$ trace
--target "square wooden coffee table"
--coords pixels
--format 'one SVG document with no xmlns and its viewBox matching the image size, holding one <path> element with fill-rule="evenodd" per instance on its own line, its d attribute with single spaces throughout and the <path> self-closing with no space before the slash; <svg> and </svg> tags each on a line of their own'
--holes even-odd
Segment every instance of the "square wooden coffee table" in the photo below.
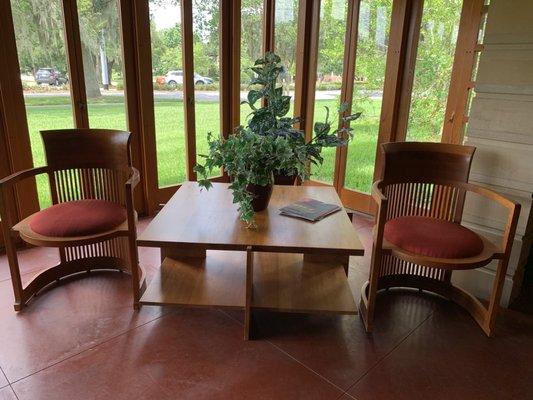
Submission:
<svg viewBox="0 0 533 400">
<path fill-rule="evenodd" d="M 244 338 L 250 338 L 252 311 L 257 309 L 285 312 L 357 314 L 357 308 L 347 281 L 349 256 L 363 256 L 363 247 L 349 218 L 343 210 L 314 223 L 279 215 L 279 208 L 304 198 L 311 198 L 330 203 L 342 205 L 334 188 L 315 186 L 275 186 L 268 209 L 256 214 L 257 229 L 248 229 L 240 220 L 227 183 L 215 183 L 209 191 L 201 190 L 196 182 L 186 182 L 179 189 L 138 238 L 138 246 L 160 247 L 162 265 L 139 301 L 145 305 L 170 305 L 243 309 L 245 313 Z"/>
</svg>

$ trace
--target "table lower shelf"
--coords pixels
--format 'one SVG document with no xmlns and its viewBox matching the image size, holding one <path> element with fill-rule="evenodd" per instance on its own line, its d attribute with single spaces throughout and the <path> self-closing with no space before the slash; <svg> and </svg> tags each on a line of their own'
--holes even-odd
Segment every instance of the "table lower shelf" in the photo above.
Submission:
<svg viewBox="0 0 533 400">
<path fill-rule="evenodd" d="M 356 314 L 357 310 L 342 264 L 304 261 L 302 254 L 264 253 L 254 253 L 252 309 L 262 309 L 284 312 Z M 166 258 L 140 300 L 140 304 L 153 305 L 176 305 L 180 306 L 245 308 L 246 290 L 246 252 L 208 251 L 206 258 L 185 258 L 177 260 Z"/>
</svg>

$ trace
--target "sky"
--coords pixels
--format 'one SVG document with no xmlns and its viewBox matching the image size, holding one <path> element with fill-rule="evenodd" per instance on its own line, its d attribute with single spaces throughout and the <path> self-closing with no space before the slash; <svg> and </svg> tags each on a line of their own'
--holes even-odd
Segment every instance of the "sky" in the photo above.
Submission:
<svg viewBox="0 0 533 400">
<path fill-rule="evenodd" d="M 170 4 L 170 2 L 161 2 L 161 5 L 156 5 L 150 4 L 150 12 L 156 25 L 156 29 L 159 30 L 169 28 L 175 26 L 175 24 L 180 22 L 181 18 L 180 7 L 174 4 Z"/>
</svg>

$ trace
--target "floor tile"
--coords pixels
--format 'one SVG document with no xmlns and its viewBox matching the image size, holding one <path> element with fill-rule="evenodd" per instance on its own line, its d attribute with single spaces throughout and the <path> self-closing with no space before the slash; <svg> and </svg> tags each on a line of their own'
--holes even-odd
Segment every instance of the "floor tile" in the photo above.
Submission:
<svg viewBox="0 0 533 400">
<path fill-rule="evenodd" d="M 9 383 L 6 378 L 2 371 L 0 369 L 0 388 L 2 388 L 8 385 Z"/>
<path fill-rule="evenodd" d="M 272 313 L 256 313 L 257 339 L 269 341 L 317 373 L 343 389 L 347 389 L 354 383 L 380 359 L 389 352 L 430 315 L 434 308 L 434 302 L 441 300 L 429 295 L 420 296 L 412 292 L 391 291 L 388 295 L 378 296 L 374 333 L 366 334 L 360 316 L 305 315 Z"/>
<path fill-rule="evenodd" d="M 29 307 L 18 313 L 12 309 L 13 297 L 10 281 L 0 282 L 0 365 L 11 382 L 89 348 L 103 341 L 156 318 L 163 313 L 164 309 L 157 307 L 143 307 L 140 312 L 133 310 L 131 292 L 131 281 L 128 275 L 110 272 L 94 272 L 90 276 L 84 275 L 67 280 L 58 286 L 53 286 L 31 301 Z"/>
<path fill-rule="evenodd" d="M 348 392 L 360 400 L 375 399 L 415 400 L 420 399 L 444 400 L 453 399 L 481 399 L 488 400 L 523 399 L 532 398 L 533 390 L 533 322 L 505 314 L 498 320 L 498 329 L 494 338 L 487 338 L 468 314 L 457 306 L 449 303 L 441 305 L 429 319 L 374 369 L 352 388 Z"/>
<path fill-rule="evenodd" d="M 21 271 L 21 275 L 31 275 L 28 273 L 34 273 L 55 266 L 59 261 L 59 257 L 58 250 L 54 248 L 42 248 L 32 247 L 19 250 L 18 254 L 20 271 Z M 0 254 L 0 281 L 10 280 L 10 274 L 9 265 L 5 254 Z"/>
<path fill-rule="evenodd" d="M 15 394 L 11 388 L 11 387 L 8 386 L 1 389 L 0 390 L 0 400 L 17 400 Z"/>
<path fill-rule="evenodd" d="M 264 341 L 252 341 L 246 342 L 242 340 L 242 327 L 216 310 L 181 310 L 143 326 L 104 344 L 16 383 L 14 389 L 20 400 L 65 399 L 202 399 L 337 399 L 341 392 Z"/>
</svg>

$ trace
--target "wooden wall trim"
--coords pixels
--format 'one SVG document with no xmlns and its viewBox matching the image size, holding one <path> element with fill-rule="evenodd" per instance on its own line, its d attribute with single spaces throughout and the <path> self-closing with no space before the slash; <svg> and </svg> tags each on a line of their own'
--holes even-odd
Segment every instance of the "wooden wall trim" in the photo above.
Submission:
<svg viewBox="0 0 533 400">
<path fill-rule="evenodd" d="M 401 82 L 401 88 L 399 96 L 398 111 L 398 115 L 396 123 L 395 136 L 395 141 L 405 141 L 407 136 L 409 117 L 410 112 L 416 64 L 422 17 L 424 0 L 412 0 L 410 3 L 409 12 L 406 16 L 408 23 L 407 35 L 405 39 L 405 55 L 402 72 L 403 76 Z"/>
<path fill-rule="evenodd" d="M 295 98 L 294 109 L 294 115 L 303 118 L 297 126 L 297 128 L 305 131 L 306 140 L 310 140 L 312 136 L 316 82 L 318 49 L 320 17 L 320 0 L 300 0 L 299 7 L 296 59 Z"/>
<path fill-rule="evenodd" d="M 404 140 L 406 135 L 406 120 L 409 110 L 412 85 L 412 76 L 420 27 L 420 23 L 413 27 L 413 23 L 421 18 L 423 0 L 394 0 L 392 8 L 390 33 L 389 34 L 389 45 L 387 55 L 385 77 L 381 115 L 376 153 L 376 159 L 374 175 L 374 180 L 379 179 L 382 174 L 380 145 L 385 142 Z"/>
<path fill-rule="evenodd" d="M 64 33 L 64 38 L 66 45 L 66 52 L 69 69 L 70 90 L 71 96 L 72 109 L 74 116 L 74 123 L 76 128 L 89 128 L 89 119 L 88 115 L 86 90 L 83 63 L 82 48 L 80 33 L 77 5 L 76 0 L 63 0 L 62 4 Z"/>
<path fill-rule="evenodd" d="M 275 51 L 275 10 L 276 4 L 275 0 L 264 0 L 263 5 L 263 53 Z"/>
<path fill-rule="evenodd" d="M 360 0 L 351 0 L 348 2 L 347 19 L 347 25 L 346 29 L 344 53 L 343 76 L 341 88 L 340 103 L 348 103 L 348 108 L 344 114 L 349 116 L 352 112 L 353 94 L 355 75 L 357 46 Z M 339 194 L 344 186 L 347 163 L 348 146 L 336 148 L 336 153 L 334 179 L 333 184 Z M 339 127 L 343 127 L 343 124 L 339 117 Z"/>
<path fill-rule="evenodd" d="M 240 43 L 241 21 L 240 13 L 241 7 L 241 0 L 220 0 L 220 19 L 219 23 L 220 53 L 220 100 L 221 132 L 224 137 L 228 137 L 240 123 Z"/>
<path fill-rule="evenodd" d="M 484 4 L 484 0 L 463 0 L 463 4 L 459 26 L 457 42 L 452 71 L 445 115 L 442 137 L 442 142 L 460 144 L 463 140 L 465 122 L 467 121 L 466 110 L 471 88 L 472 71 L 476 58 L 476 52 L 484 47 L 478 47 L 478 36 L 481 23 L 486 9 Z"/>
<path fill-rule="evenodd" d="M 141 171 L 141 203 L 136 203 L 136 209 L 153 216 L 158 206 L 157 194 L 158 188 L 157 161 L 155 135 L 155 125 L 151 57 L 151 44 L 148 0 L 133 2 L 126 0 L 120 0 L 120 15 L 122 28 L 125 93 L 125 98 L 128 128 L 133 133 L 132 144 L 132 157 L 134 165 Z"/>
<path fill-rule="evenodd" d="M 194 169 L 197 161 L 196 156 L 196 136 L 195 113 L 195 98 L 194 75 L 194 55 L 193 38 L 193 7 L 192 0 L 181 0 L 182 34 L 182 54 L 184 77 L 183 85 L 184 113 L 185 113 L 184 124 L 186 143 L 185 149 L 186 153 L 186 172 L 187 180 L 194 181 L 198 178 Z"/>
<path fill-rule="evenodd" d="M 33 167 L 33 161 L 23 93 L 22 83 L 20 77 L 20 68 L 18 58 L 15 33 L 10 5 L 10 1 L 0 1 L 0 40 L 1 44 L 0 49 L 0 95 L 0 105 L 2 109 L 2 118 L 0 131 L 3 145 L 6 149 L 4 162 L 8 161 L 9 174 L 25 169 Z M 28 179 L 17 185 L 14 194 L 18 208 L 18 218 L 23 218 L 39 210 L 39 206 L 35 179 Z"/>
</svg>

